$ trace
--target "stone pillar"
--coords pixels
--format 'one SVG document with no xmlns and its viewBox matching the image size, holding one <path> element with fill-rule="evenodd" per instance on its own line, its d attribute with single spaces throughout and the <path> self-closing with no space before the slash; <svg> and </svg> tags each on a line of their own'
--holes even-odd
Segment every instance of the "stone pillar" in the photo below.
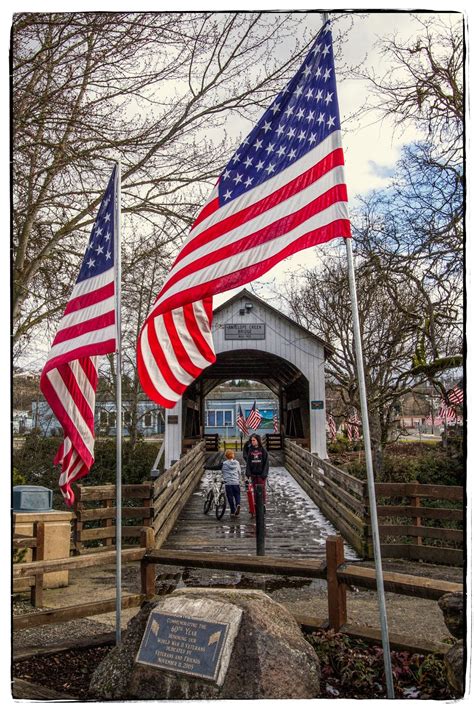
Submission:
<svg viewBox="0 0 474 711">
<path fill-rule="evenodd" d="M 54 510 L 40 513 L 36 512 L 26 513 L 17 512 L 13 513 L 13 519 L 14 533 L 26 536 L 34 536 L 34 523 L 41 520 L 45 525 L 44 560 L 53 560 L 63 558 L 68 558 L 70 554 L 71 521 L 75 515 L 71 512 Z M 44 574 L 44 588 L 50 588 L 67 587 L 69 580 L 68 570 Z M 27 585 L 18 580 L 15 584 L 15 591 L 20 591 L 28 589 Z M 28 562 L 32 560 L 32 552 L 30 548 L 24 561 Z"/>
</svg>

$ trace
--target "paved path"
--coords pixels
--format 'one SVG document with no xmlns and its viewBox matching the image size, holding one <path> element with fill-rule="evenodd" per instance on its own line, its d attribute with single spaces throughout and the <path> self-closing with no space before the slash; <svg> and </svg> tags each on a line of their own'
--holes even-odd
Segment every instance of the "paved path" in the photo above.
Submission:
<svg viewBox="0 0 474 711">
<path fill-rule="evenodd" d="M 283 466 L 271 466 L 267 483 L 267 499 L 265 523 L 265 553 L 270 556 L 315 558 L 325 556 L 325 541 L 327 536 L 339 533 L 290 475 Z M 204 495 L 212 476 L 211 472 L 205 472 L 200 484 L 184 508 L 163 549 L 188 550 L 196 550 L 206 552 L 227 552 L 231 554 L 256 554 L 256 525 L 248 511 L 246 494 L 242 486 L 242 510 L 239 518 L 230 518 L 230 510 L 228 506 L 222 519 L 218 522 L 212 509 L 208 516 L 203 513 Z M 346 559 L 357 559 L 357 555 L 350 547 L 346 545 Z"/>
</svg>

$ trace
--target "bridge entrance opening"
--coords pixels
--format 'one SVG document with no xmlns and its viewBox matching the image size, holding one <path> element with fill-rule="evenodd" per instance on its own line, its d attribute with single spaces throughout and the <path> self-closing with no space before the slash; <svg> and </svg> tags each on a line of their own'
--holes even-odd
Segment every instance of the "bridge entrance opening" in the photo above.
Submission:
<svg viewBox="0 0 474 711">
<path fill-rule="evenodd" d="M 324 362 L 330 347 L 310 332 L 245 289 L 214 310 L 212 330 L 217 362 L 205 370 L 188 388 L 173 410 L 167 410 L 165 433 L 165 468 L 167 468 L 198 440 L 211 430 L 205 403 L 218 386 L 233 380 L 255 381 L 262 384 L 271 393 L 278 418 L 278 428 L 285 437 L 289 437 L 326 459 L 326 427 Z M 223 428 L 227 417 L 228 432 L 235 429 L 238 406 L 244 404 L 236 399 L 219 409 L 225 414 L 219 415 Z M 214 424 L 215 432 L 219 428 Z"/>
</svg>

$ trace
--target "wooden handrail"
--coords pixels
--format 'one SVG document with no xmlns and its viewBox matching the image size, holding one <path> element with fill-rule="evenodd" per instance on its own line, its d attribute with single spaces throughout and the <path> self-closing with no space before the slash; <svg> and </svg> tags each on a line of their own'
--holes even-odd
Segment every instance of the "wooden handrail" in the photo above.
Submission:
<svg viewBox="0 0 474 711">
<path fill-rule="evenodd" d="M 13 579 L 34 575 L 60 571 L 77 569 L 102 565 L 114 564 L 116 560 L 116 553 L 113 551 L 108 552 L 91 554 L 69 558 L 65 558 L 25 563 L 18 563 L 13 565 Z M 133 548 L 122 551 L 121 562 L 127 562 L 140 561 L 145 554 L 145 548 Z"/>
<path fill-rule="evenodd" d="M 151 552 L 147 552 L 144 557 L 144 562 L 156 564 L 183 565 L 199 568 L 225 569 L 264 574 L 278 574 L 301 577 L 326 578 L 326 564 L 324 560 L 316 559 L 305 559 L 295 560 L 291 558 L 277 558 L 266 556 L 240 556 L 224 554 L 218 554 L 188 551 L 180 551 L 156 549 Z"/>
<path fill-rule="evenodd" d="M 463 592 L 463 584 L 441 580 L 409 575 L 393 572 L 384 572 L 383 577 L 385 591 L 410 596 L 436 600 L 446 593 Z M 337 574 L 338 580 L 343 583 L 371 589 L 376 589 L 376 575 L 374 569 L 347 563 L 338 566 Z"/>
</svg>

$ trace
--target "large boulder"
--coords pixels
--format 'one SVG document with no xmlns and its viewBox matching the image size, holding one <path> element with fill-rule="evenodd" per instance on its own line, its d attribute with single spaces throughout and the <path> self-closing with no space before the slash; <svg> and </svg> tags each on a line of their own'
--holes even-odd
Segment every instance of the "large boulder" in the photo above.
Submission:
<svg viewBox="0 0 474 711">
<path fill-rule="evenodd" d="M 454 691 L 457 696 L 462 697 L 464 693 L 465 663 L 464 665 L 464 641 L 458 641 L 451 647 L 444 657 L 444 661 L 446 672 L 446 677 L 450 687 Z"/>
<path fill-rule="evenodd" d="M 443 613 L 445 623 L 451 635 L 457 639 L 464 637 L 464 593 L 458 592 L 444 594 L 438 601 L 438 604 Z"/>
<path fill-rule="evenodd" d="M 320 665 L 314 649 L 306 642 L 296 621 L 286 609 L 261 591 L 196 588 L 177 590 L 173 593 L 146 603 L 129 623 L 121 644 L 114 648 L 93 674 L 90 690 L 97 699 L 117 700 L 156 699 L 185 700 L 198 699 L 240 699 L 317 698 L 320 691 Z M 149 617 L 152 611 L 212 622 L 229 620 L 230 635 L 226 638 L 219 677 L 214 681 L 157 668 L 136 661 Z"/>
</svg>

